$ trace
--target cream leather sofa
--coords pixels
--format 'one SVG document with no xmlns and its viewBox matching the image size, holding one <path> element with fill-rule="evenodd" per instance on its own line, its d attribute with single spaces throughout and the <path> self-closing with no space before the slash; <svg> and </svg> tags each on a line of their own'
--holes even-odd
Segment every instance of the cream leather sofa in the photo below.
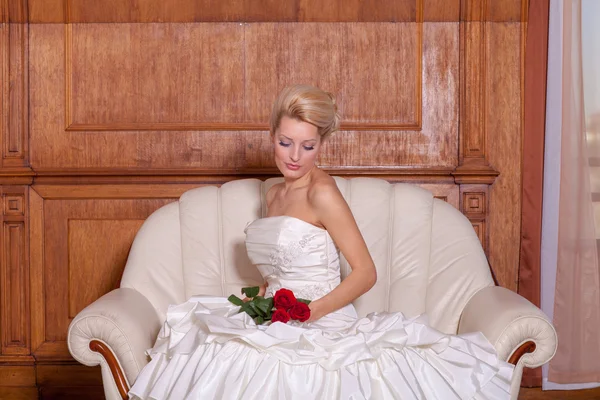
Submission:
<svg viewBox="0 0 600 400">
<path fill-rule="evenodd" d="M 513 292 L 494 285 L 486 258 L 470 222 L 452 206 L 432 196 L 430 192 L 408 184 L 392 184 L 380 179 L 335 179 L 351 208 L 376 264 L 379 278 L 376 286 L 354 303 L 360 315 L 379 310 L 401 311 L 408 316 L 427 313 L 433 326 L 446 333 L 482 331 L 497 350 L 501 358 L 516 363 L 513 385 L 513 398 L 517 399 L 523 367 L 537 367 L 549 361 L 554 355 L 557 344 L 556 332 L 547 318 L 537 307 Z M 243 232 L 246 224 L 266 214 L 264 197 L 269 187 L 281 179 L 274 178 L 264 182 L 254 179 L 237 180 L 218 187 L 208 186 L 188 191 L 177 201 L 160 208 L 146 220 L 134 240 L 119 288 L 101 297 L 78 314 L 69 327 L 68 346 L 74 358 L 85 365 L 94 366 L 100 364 L 107 399 L 121 399 L 148 361 L 145 351 L 152 347 L 169 305 L 183 302 L 194 294 L 227 295 L 239 292 L 242 286 L 259 283 L 260 275 L 247 259 Z M 347 262 L 342 258 L 342 274 L 350 272 Z"/>
</svg>

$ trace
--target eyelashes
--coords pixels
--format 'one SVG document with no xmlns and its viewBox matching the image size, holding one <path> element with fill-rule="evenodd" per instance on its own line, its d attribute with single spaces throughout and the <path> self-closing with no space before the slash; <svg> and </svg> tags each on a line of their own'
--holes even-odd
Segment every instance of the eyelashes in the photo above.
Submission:
<svg viewBox="0 0 600 400">
<path fill-rule="evenodd" d="M 291 146 L 291 143 L 286 143 L 282 141 L 279 141 L 279 145 L 283 147 L 287 147 Z M 314 150 L 314 146 L 303 146 L 303 148 L 307 151 L 309 151 Z"/>
</svg>

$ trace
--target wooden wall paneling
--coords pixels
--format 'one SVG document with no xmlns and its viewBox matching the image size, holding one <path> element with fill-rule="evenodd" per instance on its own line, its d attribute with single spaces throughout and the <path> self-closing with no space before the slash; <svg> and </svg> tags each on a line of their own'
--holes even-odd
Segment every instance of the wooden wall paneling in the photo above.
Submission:
<svg viewBox="0 0 600 400">
<path fill-rule="evenodd" d="M 422 24 L 339 24 L 264 24 L 87 24 L 67 25 L 65 41 L 66 118 L 67 130 L 80 131 L 183 130 L 266 130 L 268 117 L 274 96 L 285 86 L 298 82 L 313 83 L 336 94 L 344 115 L 343 129 L 370 130 L 392 130 L 421 129 L 421 70 Z"/>
<path fill-rule="evenodd" d="M 38 23 L 55 24 L 66 22 L 66 0 L 28 0 L 28 19 L 30 24 L 40 24 Z"/>
<path fill-rule="evenodd" d="M 480 21 L 503 22 L 521 22 L 524 14 L 523 10 L 529 0 L 461 0 L 460 21 Z"/>
<path fill-rule="evenodd" d="M 290 0 L 286 1 L 270 0 L 238 0 L 225 2 L 217 0 L 175 0 L 167 2 L 156 0 L 145 0 L 133 2 L 124 2 L 116 0 L 106 0 L 99 2 L 92 0 L 27 0 L 19 0 L 15 6 L 11 6 L 11 20 L 23 22 L 27 9 L 30 23 L 144 23 L 187 22 L 275 22 L 279 21 L 298 22 L 415 22 L 419 11 L 423 9 L 424 21 L 456 22 L 460 20 L 486 20 L 500 22 L 519 22 L 522 15 L 522 0 L 404 0 L 386 1 L 368 0 L 364 1 L 354 0 Z M 472 8 L 481 8 L 481 4 L 486 5 L 484 14 L 468 12 Z M 18 6 L 19 1 L 29 6 Z"/>
<path fill-rule="evenodd" d="M 190 189 L 191 185 L 155 185 L 149 189 L 139 185 L 124 185 L 118 188 L 94 185 L 64 185 L 34 185 L 31 190 L 31 212 L 35 219 L 31 227 L 31 243 L 32 333 L 36 360 L 42 364 L 72 361 L 65 342 L 68 324 L 79 311 L 102 295 L 118 286 L 129 248 L 137 231 L 143 222 L 154 210 L 178 198 L 181 193 Z"/>
<path fill-rule="evenodd" d="M 29 294 L 28 245 L 28 218 L 27 207 L 28 203 L 27 188 L 23 186 L 1 186 L 0 190 L 2 202 L 2 214 L 0 238 L 1 252 L 0 263 L 0 288 L 1 330 L 1 355 L 6 356 L 26 356 L 30 354 Z"/>
<path fill-rule="evenodd" d="M 30 276 L 30 289 L 31 297 L 30 301 L 31 343 L 31 349 L 34 354 L 45 341 L 45 304 L 46 294 L 44 288 L 44 208 L 43 199 L 30 185 L 29 190 L 29 206 L 30 224 L 29 228 Z"/>
<path fill-rule="evenodd" d="M 422 12 L 423 4 L 423 0 L 396 0 L 392 2 L 383 2 L 375 0 L 299 0 L 298 9 L 298 20 L 305 22 L 398 22 L 411 22 L 417 20 L 419 12 Z"/>
<path fill-rule="evenodd" d="M 39 398 L 42 400 L 77 400 L 81 399 L 90 400 L 105 400 L 104 389 L 102 386 L 72 386 L 63 386 L 59 387 L 55 386 L 41 386 L 39 392 Z"/>
<path fill-rule="evenodd" d="M 467 217 L 471 222 L 478 236 L 486 254 L 489 254 L 489 236 L 488 217 L 490 212 L 489 207 L 489 185 L 464 184 L 460 186 L 460 209 Z M 496 273 L 492 267 L 492 273 Z"/>
<path fill-rule="evenodd" d="M 459 186 L 454 184 L 424 183 L 426 184 L 416 184 L 419 186 L 433 193 L 434 197 L 447 202 L 456 208 L 460 210 Z"/>
<path fill-rule="evenodd" d="M 36 380 L 35 367 L 32 365 L 27 366 L 17 365 L 0 365 L 0 399 L 21 400 L 29 400 L 38 399 L 38 390 L 36 386 Z"/>
<path fill-rule="evenodd" d="M 460 19 L 460 4 L 461 0 L 425 0 L 423 3 L 423 19 L 427 22 L 458 22 Z"/>
<path fill-rule="evenodd" d="M 488 94 L 486 116 L 486 125 L 488 133 L 488 158 L 491 165 L 502 172 L 490 188 L 490 200 L 489 235 L 490 239 L 489 254 L 490 262 L 496 273 L 500 284 L 512 290 L 517 291 L 519 258 L 521 199 L 522 143 L 522 34 L 521 23 L 490 23 L 485 39 L 488 44 L 487 69 Z"/>
<path fill-rule="evenodd" d="M 284 87 L 294 83 L 302 82 L 314 84 L 335 94 L 343 119 L 343 130 L 419 130 L 421 125 L 421 62 L 422 25 L 412 23 L 327 23 L 305 24 L 250 24 L 245 30 L 247 61 L 245 75 L 246 117 L 250 123 L 267 122 L 275 95 Z"/>
<path fill-rule="evenodd" d="M 78 94 L 82 83 L 91 93 L 106 80 L 85 83 L 84 68 L 93 58 L 81 58 L 81 65 L 66 71 L 65 60 L 79 60 L 78 56 L 65 57 L 65 27 L 44 24 L 31 26 L 30 52 L 31 86 L 37 89 L 31 92 L 31 142 L 34 147 L 31 161 L 39 177 L 73 168 L 76 176 L 83 169 L 104 168 L 116 175 L 139 174 L 135 170 L 156 168 L 159 176 L 162 169 L 178 169 L 183 176 L 198 168 L 197 175 L 205 173 L 247 174 L 264 167 L 273 167 L 269 137 L 265 131 L 193 131 L 183 134 L 179 131 L 142 131 L 149 126 L 139 121 L 143 116 L 162 117 L 152 113 L 152 103 L 142 103 L 147 110 L 138 116 L 114 115 L 111 123 L 127 116 L 129 125 L 136 123 L 141 132 L 87 131 L 65 133 L 65 114 L 64 77 L 69 76 L 72 106 L 67 108 L 79 124 L 91 116 L 94 127 L 98 129 L 93 111 L 104 103 L 99 102 L 83 106 L 74 100 L 84 97 Z M 377 71 L 372 69 L 382 57 L 391 59 L 394 65 L 408 59 L 407 72 L 393 73 L 399 91 L 405 86 L 408 90 L 396 99 L 393 108 L 373 97 L 365 104 L 360 103 L 364 92 L 375 92 L 378 86 L 366 86 L 360 90 L 340 89 L 340 106 L 344 107 L 344 97 L 348 97 L 349 117 L 357 120 L 355 128 L 374 129 L 374 131 L 341 131 L 329 142 L 332 146 L 321 160 L 324 166 L 348 167 L 351 171 L 356 166 L 378 166 L 384 168 L 406 166 L 425 168 L 455 166 L 458 111 L 456 95 L 458 88 L 458 59 L 455 55 L 459 45 L 457 23 L 426 23 L 421 27 L 411 24 L 385 24 L 384 34 L 376 32 L 374 24 L 344 24 L 342 31 L 360 36 L 363 28 L 373 47 L 380 42 L 386 55 L 369 52 L 365 43 L 345 41 L 337 53 L 342 57 L 346 47 L 362 51 L 368 58 L 360 65 L 352 59 L 341 64 L 354 64 L 353 70 L 341 71 L 342 75 L 369 74 L 389 75 L 390 71 L 382 67 Z M 276 35 L 288 29 L 301 34 L 305 28 L 296 25 L 259 24 L 245 29 L 246 45 L 250 51 L 256 32 L 268 32 L 259 37 L 267 40 L 261 44 L 266 48 L 271 43 L 279 43 L 275 53 L 292 54 L 275 61 L 288 62 L 297 66 L 296 79 L 324 76 L 338 77 L 335 67 L 330 73 L 321 75 L 317 72 L 328 69 L 304 66 L 301 49 L 307 54 L 318 53 L 317 48 L 299 49 L 283 44 Z M 261 119 L 250 115 L 265 116 L 278 87 L 262 91 L 247 85 L 247 103 L 264 98 L 262 109 L 250 105 L 244 112 L 245 124 L 257 123 Z M 249 82 L 273 80 L 269 64 L 258 60 L 253 63 L 249 54 L 245 74 Z M 95 27 L 72 27 L 72 40 L 84 42 L 95 37 Z M 417 128 L 420 119 L 421 131 L 388 131 L 395 127 L 402 129 Z M 370 121 L 360 121 L 360 112 L 371 113 Z M 395 121 L 385 122 L 402 109 L 407 109 Z M 326 33 L 339 31 L 326 24 L 321 28 Z M 102 98 L 120 105 L 119 100 L 105 94 Z M 407 41 L 406 46 L 394 47 L 393 43 L 398 40 Z M 337 84 L 340 78 L 318 78 Z M 116 127 L 103 120 L 106 130 Z M 425 115 L 421 113 L 421 103 L 429 110 Z M 337 144 L 344 146 L 346 151 L 336 151 Z M 177 120 L 178 114 L 172 114 L 171 121 Z M 447 92 L 446 96 L 438 95 L 440 90 Z M 417 168 L 415 174 L 426 174 Z M 227 129 L 236 128 L 233 122 Z"/>
<path fill-rule="evenodd" d="M 244 26 L 240 24 L 77 24 L 66 26 L 65 48 L 66 114 L 67 130 L 89 131 L 100 130 L 116 131 L 141 130 L 177 130 L 256 129 L 255 124 L 244 125 Z"/>
<path fill-rule="evenodd" d="M 487 131 L 486 118 L 488 90 L 487 85 L 487 58 L 486 27 L 490 24 L 485 22 L 461 22 L 460 27 L 461 42 L 460 57 L 460 77 L 461 87 L 459 99 L 460 103 L 459 146 L 459 160 L 455 175 L 457 183 L 473 184 L 482 183 L 492 184 L 498 172 L 489 165 L 487 157 L 487 138 L 489 134 Z"/>
<path fill-rule="evenodd" d="M 13 366 L 15 365 L 8 366 L 2 365 L 0 368 L 0 386 L 9 386 L 20 387 L 35 386 L 36 382 L 35 369 L 31 366 Z"/>
<path fill-rule="evenodd" d="M 27 23 L 28 15 L 27 0 L 2 0 L 0 3 L 0 23 L 11 23 L 18 24 Z"/>
<path fill-rule="evenodd" d="M 28 24 L 14 24 L 5 22 L 0 25 L 0 149 L 0 185 L 19 185 L 31 183 L 33 174 L 28 165 L 28 104 L 27 100 L 28 84 Z M 4 3 L 2 7 L 6 18 L 10 18 L 11 13 L 20 12 L 19 2 L 9 3 Z"/>
<path fill-rule="evenodd" d="M 73 219 L 68 220 L 67 228 L 68 242 L 68 316 L 71 321 L 81 310 L 103 295 L 119 287 L 123 269 L 125 265 L 131 244 L 144 219 L 129 219 L 125 220 L 105 219 Z M 93 282 L 93 285 L 84 285 L 83 282 Z"/>
<path fill-rule="evenodd" d="M 549 0 L 532 2 L 526 14 L 526 22 L 522 24 L 523 38 L 522 66 L 523 70 L 523 147 L 521 227 L 520 260 L 518 293 L 539 306 L 541 286 L 541 240 L 542 218 L 544 150 L 546 95 L 548 48 Z M 542 386 L 542 368 L 537 369 L 524 371 L 522 386 Z"/>
<path fill-rule="evenodd" d="M 28 89 L 28 24 L 3 24 L 2 29 L 2 120 L 1 126 L 2 148 L 2 169 L 9 168 L 26 168 L 28 164 L 28 103 L 27 99 Z"/>
<path fill-rule="evenodd" d="M 34 387 L 22 388 L 24 387 L 6 387 L 0 386 L 0 398 L 4 399 L 19 400 L 37 400 L 39 397 L 38 388 Z"/>
<path fill-rule="evenodd" d="M 39 387 L 39 399 L 58 399 L 63 400 L 74 399 L 97 400 L 105 399 L 100 367 L 90 367 L 79 364 L 63 364 L 59 365 L 55 364 L 39 364 L 37 367 L 37 383 Z"/>
</svg>

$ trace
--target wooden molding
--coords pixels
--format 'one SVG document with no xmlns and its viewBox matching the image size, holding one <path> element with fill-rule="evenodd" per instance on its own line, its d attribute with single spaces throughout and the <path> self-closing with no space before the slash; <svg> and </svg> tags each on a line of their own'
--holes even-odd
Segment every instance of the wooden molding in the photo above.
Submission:
<svg viewBox="0 0 600 400">
<path fill-rule="evenodd" d="M 33 353 L 42 345 L 45 340 L 45 311 L 44 268 L 43 241 L 44 243 L 44 209 L 43 198 L 31 187 L 29 187 L 29 213 L 30 217 L 29 236 L 29 243 L 30 279 L 29 283 L 31 296 L 31 315 L 30 319 L 31 323 L 31 347 Z"/>
<path fill-rule="evenodd" d="M 521 9 L 519 1 L 486 0 L 424 0 L 385 2 L 349 2 L 342 0 L 329 0 L 325 3 L 314 0 L 307 0 L 276 2 L 268 2 L 257 0 L 230 3 L 205 0 L 195 0 L 179 1 L 176 6 L 166 7 L 158 0 L 141 2 L 134 5 L 127 2 L 118 2 L 112 7 L 103 7 L 95 2 L 75 2 L 71 0 L 29 0 L 29 23 L 113 23 L 142 22 L 157 23 L 180 22 L 413 22 L 418 19 L 419 6 L 423 5 L 422 10 L 423 20 L 427 22 L 456 22 L 460 20 L 487 20 L 501 22 L 519 22 L 521 17 Z M 491 3 L 481 13 L 481 3 Z"/>
<path fill-rule="evenodd" d="M 527 341 L 519 346 L 511 355 L 509 358 L 508 363 L 515 365 L 519 362 L 520 358 L 525 354 L 534 352 L 536 350 L 536 346 L 535 342 L 531 341 Z"/>
<path fill-rule="evenodd" d="M 484 184 L 489 185 L 493 184 L 496 178 L 500 173 L 488 165 L 463 165 L 456 168 L 452 173 L 454 179 L 457 184 Z"/>
<path fill-rule="evenodd" d="M 44 185 L 53 184 L 70 184 L 101 183 L 105 184 L 116 183 L 134 183 L 138 184 L 161 183 L 220 184 L 234 179 L 251 178 L 264 179 L 281 175 L 277 168 L 219 169 L 177 168 L 172 169 L 130 168 L 100 169 L 96 168 L 82 169 L 50 169 L 44 168 L 36 169 L 35 173 L 34 184 Z M 377 167 L 345 166 L 320 166 L 321 169 L 333 175 L 337 175 L 349 178 L 354 177 L 376 177 L 392 181 L 444 183 L 453 183 L 457 178 L 453 176 L 454 168 L 450 167 L 439 167 L 383 166 Z"/>
<path fill-rule="evenodd" d="M 26 167 L 28 163 L 28 125 L 29 121 L 28 106 L 28 24 L 4 24 L 0 36 L 2 52 L 0 56 L 2 64 L 1 71 L 1 90 L 2 111 L 0 127 L 0 139 L 2 143 L 2 158 L 0 166 L 4 168 L 11 168 Z"/>
<path fill-rule="evenodd" d="M 29 185 L 33 182 L 33 178 L 35 174 L 30 168 L 26 167 L 22 168 L 0 168 L 0 185 Z"/>
<path fill-rule="evenodd" d="M 487 99 L 486 86 L 486 56 L 487 52 L 486 45 L 486 24 L 481 22 L 462 22 L 460 26 L 460 86 L 459 105 L 460 109 L 459 128 L 459 165 L 474 161 L 486 165 L 486 120 Z"/>
<path fill-rule="evenodd" d="M 203 123 L 199 122 L 181 123 L 170 122 L 166 123 L 130 123 L 108 124 L 97 125 L 95 124 L 80 124 L 71 122 L 66 126 L 65 131 L 82 132 L 107 131 L 113 132 L 128 131 L 269 131 L 269 126 L 266 124 L 250 123 L 237 123 L 213 122 Z M 416 108 L 418 120 L 412 123 L 398 124 L 362 123 L 345 122 L 341 124 L 340 131 L 420 131 L 422 127 L 420 119 L 421 113 L 421 106 Z M 71 104 L 71 97 L 67 91 L 67 96 L 66 104 Z M 68 107 L 65 115 L 70 116 L 70 112 Z"/>
<path fill-rule="evenodd" d="M 10 365 L 27 366 L 35 364 L 35 358 L 30 355 L 0 355 L 0 366 L 6 365 Z"/>
<path fill-rule="evenodd" d="M 96 340 L 91 340 L 89 346 L 90 350 L 98 353 L 102 355 L 106 361 L 110 369 L 119 393 L 124 400 L 128 399 L 129 386 L 126 379 L 125 375 L 114 354 L 108 345 L 103 342 Z"/>
<path fill-rule="evenodd" d="M 486 255 L 488 254 L 489 248 L 489 230 L 488 226 L 489 222 L 489 186 L 486 184 L 460 184 L 460 211 L 468 218 L 479 238 Z M 495 275 L 493 270 L 491 275 Z"/>
<path fill-rule="evenodd" d="M 29 238 L 27 234 L 29 219 L 27 211 L 28 205 L 28 190 L 26 186 L 0 186 L 0 195 L 2 206 L 2 212 L 0 216 L 0 307 L 2 311 L 1 328 L 1 354 L 6 355 L 22 356 L 30 353 L 29 342 L 29 289 L 29 259 L 28 254 Z"/>
<path fill-rule="evenodd" d="M 1 21 L 3 23 L 22 24 L 26 24 L 28 21 L 28 8 L 27 6 L 28 0 L 5 0 L 0 3 L 1 11 L 0 9 Z"/>
</svg>

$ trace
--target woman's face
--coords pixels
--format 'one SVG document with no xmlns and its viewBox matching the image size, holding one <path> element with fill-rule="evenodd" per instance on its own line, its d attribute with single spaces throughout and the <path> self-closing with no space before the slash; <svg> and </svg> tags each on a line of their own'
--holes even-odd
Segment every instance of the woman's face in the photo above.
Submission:
<svg viewBox="0 0 600 400">
<path fill-rule="evenodd" d="M 315 126 L 311 124 L 284 116 L 281 120 L 279 126 L 274 135 L 273 140 L 275 151 L 275 161 L 277 166 L 285 178 L 296 179 L 303 176 L 312 169 L 318 156 L 321 144 L 321 139 Z"/>
</svg>

